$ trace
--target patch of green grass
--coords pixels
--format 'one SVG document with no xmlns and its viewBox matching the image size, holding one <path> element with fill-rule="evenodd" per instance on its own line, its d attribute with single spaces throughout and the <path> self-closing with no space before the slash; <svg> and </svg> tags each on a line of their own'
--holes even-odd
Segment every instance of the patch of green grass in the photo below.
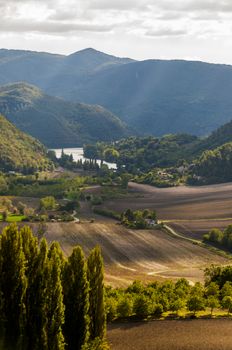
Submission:
<svg viewBox="0 0 232 350">
<path fill-rule="evenodd" d="M 8 216 L 6 221 L 10 223 L 19 222 L 20 222 L 24 219 L 27 218 L 23 215 L 15 215 L 13 214 Z M 0 216 L 0 221 L 3 221 L 3 218 L 1 213 Z"/>
</svg>

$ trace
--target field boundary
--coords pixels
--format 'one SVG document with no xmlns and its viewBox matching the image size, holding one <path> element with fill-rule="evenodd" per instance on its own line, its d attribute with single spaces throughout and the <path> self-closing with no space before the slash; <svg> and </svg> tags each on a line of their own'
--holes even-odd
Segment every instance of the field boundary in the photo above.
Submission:
<svg viewBox="0 0 232 350">
<path fill-rule="evenodd" d="M 224 251 L 220 249 L 209 245 L 202 242 L 203 241 L 198 240 L 183 236 L 183 235 L 177 232 L 172 228 L 169 226 L 165 224 L 163 226 L 164 231 L 173 236 L 187 241 L 193 243 L 191 244 L 197 245 L 201 247 L 209 250 L 219 255 L 220 256 L 228 258 L 230 260 L 232 260 L 232 254 L 228 252 Z"/>
</svg>

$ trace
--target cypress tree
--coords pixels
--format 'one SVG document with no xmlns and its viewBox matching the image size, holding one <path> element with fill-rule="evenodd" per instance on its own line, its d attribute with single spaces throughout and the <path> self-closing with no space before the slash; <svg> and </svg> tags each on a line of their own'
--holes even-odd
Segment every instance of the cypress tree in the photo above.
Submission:
<svg viewBox="0 0 232 350">
<path fill-rule="evenodd" d="M 4 348 L 11 347 L 14 349 L 20 345 L 22 333 L 25 323 L 25 297 L 27 284 L 27 280 L 25 274 L 25 259 L 22 247 L 22 239 L 19 233 L 16 225 L 11 225 L 4 229 L 2 233 L 0 250 L 1 260 L 1 274 L 0 278 L 1 282 L 1 291 L 3 303 L 2 306 L 2 310 L 4 317 L 5 339 L 6 344 Z"/>
<path fill-rule="evenodd" d="M 61 277 L 62 265 L 62 252 L 58 243 L 56 242 L 51 245 L 49 252 L 48 274 L 47 297 L 46 313 L 47 317 L 47 350 L 62 350 L 65 348 L 64 343 L 64 339 L 62 331 L 62 327 L 64 323 L 64 313 L 63 294 Z"/>
<path fill-rule="evenodd" d="M 89 326 L 89 320 L 88 316 L 89 302 L 88 294 L 89 290 L 87 278 L 87 268 L 83 250 L 79 246 L 74 249 L 72 254 L 69 258 L 64 267 L 63 280 L 64 292 L 65 314 L 65 319 L 64 332 L 68 350 L 80 350 L 87 342 L 89 334 L 88 330 Z"/>
<path fill-rule="evenodd" d="M 90 325 L 90 339 L 93 340 L 96 338 L 102 339 L 105 337 L 106 327 L 106 319 L 104 297 L 104 281 L 103 260 L 100 247 L 97 247 L 92 250 L 88 259 L 88 278 L 90 290 L 89 293 L 89 301 L 90 305 L 89 309 Z"/>
<path fill-rule="evenodd" d="M 25 336 L 24 345 L 25 349 L 29 350 L 31 349 L 36 350 L 43 349 L 47 349 L 47 335 L 46 331 L 47 321 L 46 313 L 47 301 L 46 297 L 47 295 L 48 271 L 48 249 L 46 240 L 42 239 L 39 250 L 35 251 L 34 259 L 31 266 L 27 271 L 28 277 L 28 287 L 26 297 L 26 312 L 27 310 L 26 319 Z M 29 244 L 32 245 L 32 242 Z M 36 247 L 33 248 L 36 250 Z"/>
</svg>

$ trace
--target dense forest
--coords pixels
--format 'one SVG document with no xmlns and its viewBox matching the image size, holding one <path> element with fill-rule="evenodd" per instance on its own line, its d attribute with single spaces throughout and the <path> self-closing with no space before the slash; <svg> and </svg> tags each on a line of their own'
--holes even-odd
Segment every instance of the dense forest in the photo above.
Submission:
<svg viewBox="0 0 232 350">
<path fill-rule="evenodd" d="M 24 83 L 15 83 L 0 87 L 0 112 L 8 118 L 16 127 L 41 141 L 42 143 L 51 148 L 82 146 L 83 143 L 101 141 L 111 141 L 119 139 L 128 135 L 129 131 L 125 124 L 111 112 L 100 106 L 69 102 L 59 98 L 47 95 L 35 86 Z"/>
<path fill-rule="evenodd" d="M 33 138 L 20 131 L 3 117 L 0 114 L 0 170 L 5 171 L 18 171 L 28 173 L 32 173 L 39 170 L 53 169 L 53 163 L 48 158 L 46 149 L 40 142 Z"/>
<path fill-rule="evenodd" d="M 197 185 L 226 182 L 231 181 L 232 137 L 231 129 L 232 122 L 221 127 L 206 138 L 200 138 L 186 134 L 168 135 L 158 138 L 150 136 L 146 137 L 131 137 L 110 143 L 106 143 L 88 144 L 84 146 L 84 155 L 91 160 L 100 159 L 117 163 L 119 173 L 128 172 L 136 182 L 154 185 L 159 187 L 176 186 L 180 183 L 187 183 Z"/>
<path fill-rule="evenodd" d="M 103 261 L 98 247 L 92 250 L 86 261 L 81 247 L 77 246 L 68 259 L 65 258 L 58 243 L 54 242 L 49 248 L 45 239 L 38 242 L 30 228 L 25 226 L 19 230 L 14 224 L 3 230 L 0 241 L 0 322 L 1 345 L 4 349 L 15 350 L 61 350 L 65 349 L 72 350 L 99 350 L 108 349 L 105 339 L 106 323 L 104 293 Z"/>
</svg>

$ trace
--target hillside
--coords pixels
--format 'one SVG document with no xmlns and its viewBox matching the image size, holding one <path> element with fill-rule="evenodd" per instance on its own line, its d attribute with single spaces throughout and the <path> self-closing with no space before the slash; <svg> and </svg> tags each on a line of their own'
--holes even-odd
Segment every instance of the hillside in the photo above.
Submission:
<svg viewBox="0 0 232 350">
<path fill-rule="evenodd" d="M 206 135 L 232 118 L 232 102 L 230 93 L 232 86 L 232 66 L 207 64 L 199 62 L 175 61 L 163 61 L 150 60 L 141 62 L 135 62 L 108 70 L 96 74 L 83 85 L 69 92 L 69 97 L 73 99 L 77 96 L 82 102 L 98 103 L 110 109 L 130 125 L 144 133 L 158 136 L 162 134 L 183 132 L 198 135 Z M 60 92 L 68 98 L 68 92 Z M 103 88 L 108 86 L 112 88 Z"/>
<path fill-rule="evenodd" d="M 39 170 L 46 169 L 51 167 L 51 163 L 46 156 L 46 149 L 40 142 L 20 131 L 2 116 L 0 114 L 0 171 L 8 171 L 12 170 L 21 171 L 28 173 L 34 170 Z"/>
<path fill-rule="evenodd" d="M 20 81 L 24 81 L 38 86 L 44 90 L 51 92 L 59 91 L 65 89 L 72 89 L 73 84 L 75 86 L 88 76 L 92 74 L 96 71 L 100 71 L 106 69 L 106 68 L 124 64 L 133 61 L 126 58 L 119 58 L 105 54 L 93 49 L 89 48 L 74 53 L 68 56 L 41 52 L 18 50 L 14 50 L 0 49 L 0 84 L 5 84 Z"/>
<path fill-rule="evenodd" d="M 48 147 L 64 147 L 81 146 L 84 142 L 105 141 L 116 140 L 128 134 L 126 126 L 113 114 L 102 107 L 97 105 L 93 106 L 77 103 L 70 103 L 60 98 L 48 96 L 36 87 L 25 83 L 10 84 L 0 87 L 0 113 L 4 114 L 6 117 L 20 129 L 38 139 Z"/>
<path fill-rule="evenodd" d="M 157 60 L 135 61 L 124 58 L 117 58 L 92 49 L 86 49 L 68 56 L 34 52 L 28 51 L 0 50 L 0 84 L 4 84 L 19 81 L 26 81 L 41 88 L 50 95 L 57 96 L 76 102 L 101 105 L 117 115 L 131 127 L 136 128 L 139 133 L 158 136 L 170 133 L 189 133 L 197 135 L 207 135 L 223 124 L 231 120 L 232 116 L 232 102 L 230 94 L 232 86 L 232 67 L 227 65 L 211 64 L 196 62 L 176 60 L 171 61 Z"/>
</svg>

